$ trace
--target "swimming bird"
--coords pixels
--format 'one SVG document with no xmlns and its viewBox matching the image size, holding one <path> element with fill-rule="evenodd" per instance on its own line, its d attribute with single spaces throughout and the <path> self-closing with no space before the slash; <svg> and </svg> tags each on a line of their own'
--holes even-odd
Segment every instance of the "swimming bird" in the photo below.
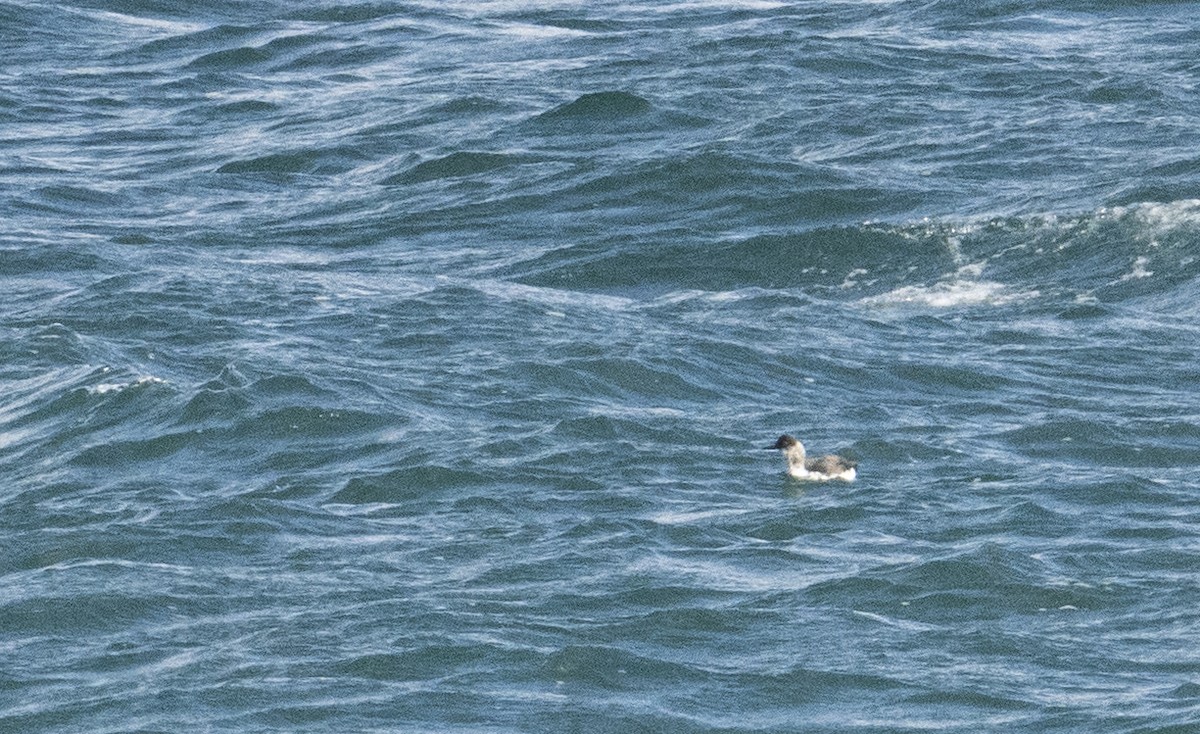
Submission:
<svg viewBox="0 0 1200 734">
<path fill-rule="evenodd" d="M 808 459 L 804 445 L 791 435 L 784 434 L 780 436 L 773 446 L 764 447 L 768 450 L 780 450 L 788 462 L 788 472 L 795 479 L 811 481 L 827 481 L 836 479 L 849 482 L 855 480 L 857 462 L 838 455 L 826 455 Z"/>
</svg>

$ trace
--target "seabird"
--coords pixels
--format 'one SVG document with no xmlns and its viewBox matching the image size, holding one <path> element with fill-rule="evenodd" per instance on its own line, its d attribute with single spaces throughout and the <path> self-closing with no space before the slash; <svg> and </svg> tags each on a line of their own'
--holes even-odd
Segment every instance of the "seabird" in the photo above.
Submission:
<svg viewBox="0 0 1200 734">
<path fill-rule="evenodd" d="M 766 450 L 778 450 L 782 452 L 787 461 L 789 475 L 796 479 L 811 481 L 827 481 L 836 479 L 849 482 L 855 480 L 857 462 L 838 455 L 827 455 L 814 458 L 807 458 L 804 445 L 791 435 L 784 434 L 771 446 L 765 447 Z"/>
</svg>

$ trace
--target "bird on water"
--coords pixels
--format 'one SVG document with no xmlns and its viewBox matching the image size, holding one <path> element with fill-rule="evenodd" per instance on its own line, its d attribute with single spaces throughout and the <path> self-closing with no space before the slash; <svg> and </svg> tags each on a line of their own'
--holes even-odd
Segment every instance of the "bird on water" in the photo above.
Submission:
<svg viewBox="0 0 1200 734">
<path fill-rule="evenodd" d="M 857 462 L 838 455 L 826 455 L 812 458 L 808 458 L 803 444 L 791 435 L 784 434 L 771 446 L 765 447 L 766 450 L 780 450 L 788 462 L 788 473 L 795 479 L 810 481 L 819 481 L 840 480 L 849 482 L 855 480 Z"/>
</svg>

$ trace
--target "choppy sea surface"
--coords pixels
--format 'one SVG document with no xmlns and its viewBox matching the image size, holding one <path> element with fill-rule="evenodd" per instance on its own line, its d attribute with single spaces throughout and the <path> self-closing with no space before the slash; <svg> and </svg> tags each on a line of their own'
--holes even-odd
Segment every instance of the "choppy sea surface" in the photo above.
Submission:
<svg viewBox="0 0 1200 734">
<path fill-rule="evenodd" d="M 0 730 L 16 732 L 1200 732 L 1200 3 L 991 1 L 353 2 L 0 1 Z M 795 483 L 766 446 L 784 431 L 860 462 L 856 483 Z"/>
</svg>

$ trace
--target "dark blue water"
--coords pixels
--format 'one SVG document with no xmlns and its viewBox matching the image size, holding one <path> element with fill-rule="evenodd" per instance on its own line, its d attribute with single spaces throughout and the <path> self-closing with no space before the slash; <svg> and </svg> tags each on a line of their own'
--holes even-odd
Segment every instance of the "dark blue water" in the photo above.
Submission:
<svg viewBox="0 0 1200 734">
<path fill-rule="evenodd" d="M 1200 102 L 1200 4 L 1183 2 L 726 2 L 634 3 L 384 2 L 360 4 L 93 0 L 0 4 L 0 730 L 18 732 L 1200 732 Z M 797 483 L 764 447 L 784 431 L 860 462 L 856 483 Z"/>
</svg>

